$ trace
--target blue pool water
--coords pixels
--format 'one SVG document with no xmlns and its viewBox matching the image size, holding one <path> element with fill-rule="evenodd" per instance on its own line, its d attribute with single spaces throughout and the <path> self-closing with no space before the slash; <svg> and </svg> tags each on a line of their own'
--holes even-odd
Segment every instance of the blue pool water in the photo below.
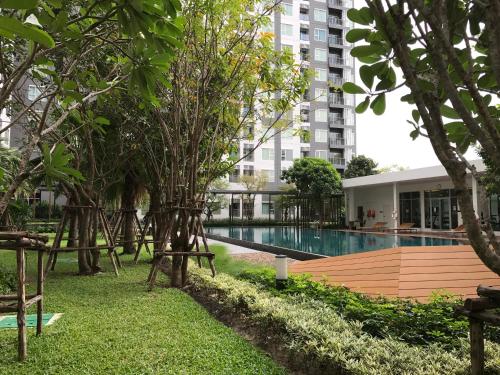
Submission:
<svg viewBox="0 0 500 375">
<path fill-rule="evenodd" d="M 286 227 L 211 227 L 207 228 L 208 233 L 230 238 L 244 240 L 256 243 L 277 246 L 305 252 L 331 256 L 335 256 L 362 252 L 381 249 L 405 246 L 425 246 L 458 245 L 459 241 L 441 238 L 388 234 L 382 234 L 351 232 L 339 230 Z"/>
</svg>

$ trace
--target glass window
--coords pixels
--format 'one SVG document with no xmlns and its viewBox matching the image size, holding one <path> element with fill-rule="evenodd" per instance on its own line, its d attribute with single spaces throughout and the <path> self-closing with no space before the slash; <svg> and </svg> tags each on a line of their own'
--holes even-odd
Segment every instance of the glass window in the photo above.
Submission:
<svg viewBox="0 0 500 375">
<path fill-rule="evenodd" d="M 243 175 L 248 176 L 253 176 L 254 174 L 254 166 L 252 165 L 245 165 L 243 168 Z"/>
<path fill-rule="evenodd" d="M 229 182 L 239 182 L 240 171 L 240 167 L 238 166 L 234 166 L 234 168 L 233 172 L 229 174 Z"/>
<path fill-rule="evenodd" d="M 315 79 L 318 81 L 326 82 L 327 80 L 327 73 L 326 69 L 315 68 Z"/>
<path fill-rule="evenodd" d="M 316 158 L 320 158 L 326 160 L 327 160 L 327 151 L 325 150 L 316 150 L 315 152 L 315 156 Z"/>
<path fill-rule="evenodd" d="M 327 142 L 328 135 L 328 131 L 325 129 L 316 129 L 315 132 L 315 141 L 318 142 L 323 142 L 321 143 Z"/>
<path fill-rule="evenodd" d="M 272 214 L 270 215 L 274 214 L 274 202 L 262 202 L 262 214 L 267 214 L 265 215 Z"/>
<path fill-rule="evenodd" d="M 283 3 L 283 14 L 287 16 L 293 16 L 293 4 L 285 3 Z"/>
<path fill-rule="evenodd" d="M 315 112 L 315 121 L 320 122 L 327 122 L 327 110 L 325 109 L 316 109 Z"/>
<path fill-rule="evenodd" d="M 262 173 L 267 177 L 267 181 L 272 182 L 274 181 L 274 170 L 262 170 Z"/>
<path fill-rule="evenodd" d="M 327 60 L 327 50 L 325 49 L 315 48 L 315 60 L 318 61 L 326 62 Z"/>
<path fill-rule="evenodd" d="M 272 148 L 262 148 L 262 160 L 274 160 L 274 149 Z"/>
<path fill-rule="evenodd" d="M 314 11 L 314 20 L 320 22 L 326 22 L 327 17 L 327 13 L 326 10 L 315 8 Z"/>
<path fill-rule="evenodd" d="M 31 101 L 33 101 L 40 96 L 41 92 L 39 88 L 37 86 L 33 85 L 29 85 L 28 88 L 28 99 Z"/>
<path fill-rule="evenodd" d="M 293 159 L 293 150 L 289 149 L 282 149 L 281 152 L 281 160 L 284 161 L 292 161 Z"/>
<path fill-rule="evenodd" d="M 326 42 L 327 34 L 326 35 L 326 30 L 324 29 L 315 28 L 314 31 L 314 40 L 317 41 Z"/>
<path fill-rule="evenodd" d="M 243 155 L 245 160 L 248 161 L 254 161 L 254 157 L 253 150 L 254 146 L 251 144 L 244 144 L 243 151 Z"/>
<path fill-rule="evenodd" d="M 286 24 L 282 23 L 281 26 L 281 32 L 283 36 L 293 37 L 293 25 L 289 24 Z"/>
<path fill-rule="evenodd" d="M 328 90 L 324 88 L 316 88 L 315 91 L 315 96 L 314 100 L 320 102 L 326 102 L 327 100 L 327 98 Z"/>
</svg>

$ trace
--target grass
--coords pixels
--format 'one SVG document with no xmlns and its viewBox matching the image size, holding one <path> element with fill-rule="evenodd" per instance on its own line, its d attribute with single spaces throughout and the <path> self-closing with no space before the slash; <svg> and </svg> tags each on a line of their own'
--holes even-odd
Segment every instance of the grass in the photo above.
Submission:
<svg viewBox="0 0 500 375">
<path fill-rule="evenodd" d="M 239 276 L 243 271 L 251 269 L 252 270 L 261 270 L 270 269 L 270 267 L 265 265 L 259 264 L 251 263 L 247 261 L 236 259 L 230 256 L 225 246 L 219 245 L 211 245 L 210 250 L 216 254 L 215 259 L 215 263 L 217 272 L 221 272 L 229 274 L 233 276 Z"/>
<path fill-rule="evenodd" d="M 45 291 L 45 311 L 64 313 L 63 317 L 52 326 L 44 328 L 43 334 L 38 338 L 30 328 L 28 336 L 28 360 L 21 364 L 16 361 L 16 330 L 0 330 L 0 373 L 5 374 L 102 374 L 106 373 L 139 374 L 285 374 L 284 370 L 274 363 L 268 355 L 256 348 L 215 319 L 189 296 L 180 290 L 158 287 L 151 292 L 146 291 L 145 280 L 150 269 L 144 258 L 138 265 L 134 265 L 131 256 L 122 256 L 124 267 L 117 278 L 110 271 L 102 275 L 82 277 L 73 275 L 77 268 L 75 253 L 60 255 L 56 270 L 49 275 Z M 211 249 L 217 253 L 217 267 L 219 271 L 234 272 L 244 266 L 241 262 L 232 261 L 220 245 Z M 13 252 L 0 251 L 0 263 L 6 268 L 14 269 L 15 259 Z M 33 270 L 35 255 L 30 255 L 28 261 L 30 278 L 34 276 Z M 107 257 L 102 257 L 103 266 L 109 271 L 111 267 Z M 166 283 L 165 277 L 159 276 L 160 283 Z"/>
</svg>

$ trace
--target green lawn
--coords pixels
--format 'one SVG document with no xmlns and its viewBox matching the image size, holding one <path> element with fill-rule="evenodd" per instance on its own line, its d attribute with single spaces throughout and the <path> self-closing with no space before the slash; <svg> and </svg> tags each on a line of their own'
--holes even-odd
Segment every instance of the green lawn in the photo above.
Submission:
<svg viewBox="0 0 500 375">
<path fill-rule="evenodd" d="M 50 274 L 46 283 L 45 311 L 65 313 L 52 327 L 45 327 L 43 335 L 37 338 L 30 328 L 28 340 L 28 360 L 23 364 L 16 363 L 16 330 L 0 330 L 0 373 L 5 374 L 208 374 L 282 374 L 286 372 L 272 361 L 265 353 L 254 347 L 215 319 L 189 296 L 180 290 L 158 287 L 151 292 L 146 292 L 145 281 L 150 266 L 143 261 L 138 265 L 133 264 L 130 256 L 122 257 L 125 267 L 118 278 L 110 272 L 97 276 L 86 277 L 74 276 L 76 269 L 76 253 L 59 256 L 56 272 Z M 0 251 L 0 264 L 5 268 L 14 267 L 14 252 Z M 236 266 L 222 254 L 224 249 L 215 248 L 221 259 L 219 270 L 240 268 L 239 261 Z M 29 259 L 30 270 L 29 275 L 33 277 L 33 254 Z M 108 259 L 103 256 L 103 264 L 107 270 L 111 269 Z M 167 283 L 163 276 L 158 277 L 162 284 Z"/>
</svg>

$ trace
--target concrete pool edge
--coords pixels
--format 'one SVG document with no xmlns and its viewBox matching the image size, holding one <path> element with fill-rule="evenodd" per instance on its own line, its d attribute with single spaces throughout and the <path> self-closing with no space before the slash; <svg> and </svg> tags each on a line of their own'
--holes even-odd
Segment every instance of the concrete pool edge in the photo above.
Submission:
<svg viewBox="0 0 500 375">
<path fill-rule="evenodd" d="M 307 260 L 311 260 L 329 258 L 329 256 L 319 254 L 309 253 L 282 247 L 257 243 L 244 240 L 236 239 L 222 236 L 214 234 L 206 233 L 206 237 L 210 239 L 214 240 L 244 247 L 255 250 L 271 253 L 277 255 L 285 255 L 290 258 L 302 261 Z"/>
</svg>

